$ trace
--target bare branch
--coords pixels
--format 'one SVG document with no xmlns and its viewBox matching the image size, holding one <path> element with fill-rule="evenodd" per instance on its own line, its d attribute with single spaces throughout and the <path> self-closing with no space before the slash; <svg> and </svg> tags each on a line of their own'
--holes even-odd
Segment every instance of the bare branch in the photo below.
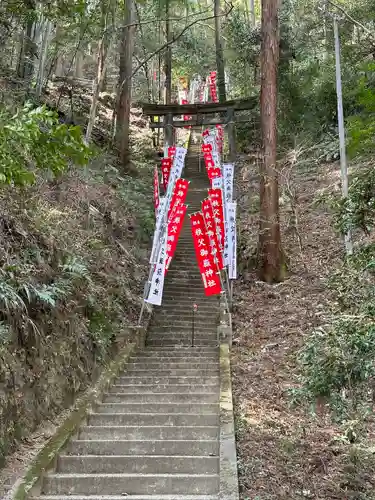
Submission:
<svg viewBox="0 0 375 500">
<path fill-rule="evenodd" d="M 187 25 L 175 36 L 169 41 L 164 44 L 142 61 L 138 65 L 135 69 L 130 76 L 121 83 L 121 88 L 123 87 L 127 80 L 133 77 L 144 65 L 146 63 L 151 59 L 157 54 L 176 42 L 180 37 L 194 25 L 200 22 L 207 21 L 216 17 L 222 17 L 226 16 L 231 12 L 233 8 L 233 4 L 230 3 L 229 10 L 218 16 L 212 15 L 205 18 L 198 19 L 193 21 Z"/>
<path fill-rule="evenodd" d="M 342 13 L 346 18 L 359 27 L 369 35 L 372 37 L 373 41 L 375 41 L 375 33 L 358 21 L 349 14 L 342 6 L 337 4 L 333 1 L 331 0 L 327 0 L 330 5 L 331 5 Z"/>
</svg>

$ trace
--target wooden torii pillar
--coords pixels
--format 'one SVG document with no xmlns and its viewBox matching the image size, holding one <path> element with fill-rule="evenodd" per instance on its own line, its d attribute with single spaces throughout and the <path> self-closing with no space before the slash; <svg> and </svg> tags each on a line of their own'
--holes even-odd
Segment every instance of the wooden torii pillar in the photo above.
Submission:
<svg viewBox="0 0 375 500">
<path fill-rule="evenodd" d="M 236 112 L 253 109 L 257 104 L 258 100 L 255 96 L 254 98 L 227 101 L 223 103 L 201 103 L 181 105 L 179 104 L 172 104 L 168 105 L 160 104 L 142 103 L 143 114 L 150 117 L 150 128 L 155 129 L 164 128 L 164 137 L 170 137 L 169 129 L 172 127 L 180 128 L 188 126 L 195 127 L 220 125 L 225 125 L 227 129 L 230 161 L 234 161 L 236 157 L 236 138 L 235 123 L 248 122 L 248 119 L 236 119 Z M 186 121 L 173 118 L 183 115 L 191 115 L 192 119 Z M 154 121 L 154 117 L 158 117 L 159 121 Z M 161 116 L 163 117 L 163 121 L 160 121 Z"/>
</svg>

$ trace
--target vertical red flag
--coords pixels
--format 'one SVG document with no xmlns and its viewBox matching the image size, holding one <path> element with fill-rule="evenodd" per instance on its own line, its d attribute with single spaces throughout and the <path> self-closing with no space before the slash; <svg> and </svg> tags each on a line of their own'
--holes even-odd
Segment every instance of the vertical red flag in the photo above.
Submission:
<svg viewBox="0 0 375 500">
<path fill-rule="evenodd" d="M 218 238 L 217 228 L 210 199 L 208 198 L 202 201 L 202 211 L 204 219 L 206 231 L 207 236 L 208 236 L 215 265 L 216 263 L 220 270 L 224 268 L 224 263 L 222 253 L 222 248 Z"/>
<path fill-rule="evenodd" d="M 160 203 L 159 181 L 159 179 L 158 169 L 155 165 L 154 174 L 154 201 L 155 213 L 156 213 Z"/>
<path fill-rule="evenodd" d="M 203 154 L 205 163 L 207 170 L 210 168 L 214 168 L 215 167 L 215 163 L 211 152 L 209 152 Z"/>
<path fill-rule="evenodd" d="M 192 214 L 190 219 L 195 250 L 198 264 L 202 278 L 205 294 L 208 296 L 220 294 L 222 290 L 221 286 L 220 277 L 213 259 L 208 242 L 208 238 L 205 229 L 204 221 L 202 213 L 198 212 L 199 213 Z"/>
<path fill-rule="evenodd" d="M 219 152 L 222 153 L 224 138 L 224 131 L 222 125 L 218 124 L 220 125 L 216 125 L 217 133 L 217 141 Z"/>
<path fill-rule="evenodd" d="M 172 159 L 170 158 L 163 158 L 161 161 L 162 174 L 164 190 L 166 190 L 168 185 L 169 178 L 170 172 L 172 165 Z"/>
<path fill-rule="evenodd" d="M 169 147 L 168 148 L 168 157 L 172 159 L 172 161 L 176 153 L 176 146 L 171 146 Z"/>
<path fill-rule="evenodd" d="M 167 249 L 166 270 L 167 271 L 175 252 L 177 245 L 179 237 L 183 224 L 184 219 L 187 209 L 187 205 L 179 205 L 175 211 L 171 221 L 169 222 L 168 227 Z"/>
<path fill-rule="evenodd" d="M 208 173 L 209 178 L 211 182 L 211 187 L 213 187 L 213 179 L 220 177 L 221 177 L 221 169 L 218 167 L 214 168 L 211 168 L 209 172 Z"/>
<path fill-rule="evenodd" d="M 212 145 L 208 143 L 206 144 L 202 144 L 202 151 L 204 154 L 207 153 L 212 153 Z"/>
<path fill-rule="evenodd" d="M 174 212 L 180 205 L 184 203 L 186 198 L 188 189 L 189 181 L 181 178 L 176 181 L 169 209 L 168 215 L 168 219 L 174 216 Z"/>
<path fill-rule="evenodd" d="M 223 249 L 224 247 L 225 234 L 224 215 L 223 204 L 222 189 L 214 189 L 212 188 L 208 190 L 210 200 L 212 205 L 213 213 L 218 232 L 219 237 L 219 241 Z"/>
</svg>

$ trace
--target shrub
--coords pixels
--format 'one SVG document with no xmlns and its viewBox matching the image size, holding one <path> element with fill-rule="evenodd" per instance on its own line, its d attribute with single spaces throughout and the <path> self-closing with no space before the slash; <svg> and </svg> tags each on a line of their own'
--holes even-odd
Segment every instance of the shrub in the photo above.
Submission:
<svg viewBox="0 0 375 500">
<path fill-rule="evenodd" d="M 67 167 L 69 162 L 79 165 L 85 165 L 89 160 L 91 153 L 90 149 L 85 144 L 79 127 L 59 123 L 57 112 L 48 110 L 45 106 L 33 107 L 32 103 L 28 103 L 14 113 L 8 108 L 0 108 L 0 182 L 9 184 L 22 185 L 34 183 L 36 169 L 42 169 L 52 172 L 55 176 L 61 174 Z"/>
</svg>

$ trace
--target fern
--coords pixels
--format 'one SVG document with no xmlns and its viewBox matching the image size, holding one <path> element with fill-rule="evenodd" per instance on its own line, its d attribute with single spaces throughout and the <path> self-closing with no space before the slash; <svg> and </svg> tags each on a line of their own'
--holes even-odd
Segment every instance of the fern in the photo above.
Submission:
<svg viewBox="0 0 375 500">
<path fill-rule="evenodd" d="M 5 281 L 0 281 L 0 302 L 2 309 L 6 311 L 8 314 L 14 312 L 22 310 L 27 310 L 26 304 L 15 288 L 10 284 Z"/>
<path fill-rule="evenodd" d="M 75 256 L 70 256 L 63 265 L 60 266 L 63 272 L 68 274 L 75 278 L 80 278 L 88 280 L 90 279 L 90 274 L 88 269 L 86 265 Z"/>
</svg>

